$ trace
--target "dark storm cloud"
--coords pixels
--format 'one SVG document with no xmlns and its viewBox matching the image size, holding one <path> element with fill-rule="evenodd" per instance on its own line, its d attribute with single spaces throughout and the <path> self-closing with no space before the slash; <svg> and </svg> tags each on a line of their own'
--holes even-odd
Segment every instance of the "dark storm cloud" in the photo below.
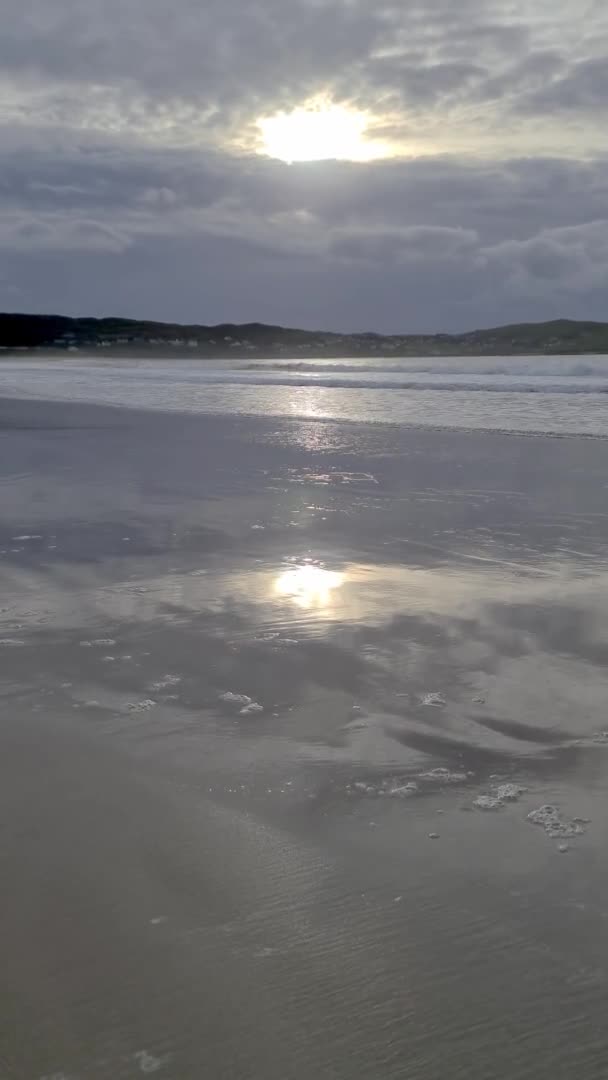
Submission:
<svg viewBox="0 0 608 1080">
<path fill-rule="evenodd" d="M 574 1 L 436 0 L 373 3 L 369 0 L 177 0 L 170 6 L 161 0 L 5 0 L 0 48 L 0 143 L 0 245 L 10 258 L 0 282 L 0 307 L 147 315 L 188 320 L 251 319 L 332 327 L 437 329 L 564 314 L 603 317 L 602 285 L 608 276 L 608 174 L 598 117 L 608 98 L 605 56 L 608 31 L 603 4 L 592 6 L 583 22 Z M 404 155 L 372 163 L 326 162 L 289 166 L 253 153 L 255 120 L 322 92 L 372 111 L 376 137 L 397 139 Z"/>
</svg>

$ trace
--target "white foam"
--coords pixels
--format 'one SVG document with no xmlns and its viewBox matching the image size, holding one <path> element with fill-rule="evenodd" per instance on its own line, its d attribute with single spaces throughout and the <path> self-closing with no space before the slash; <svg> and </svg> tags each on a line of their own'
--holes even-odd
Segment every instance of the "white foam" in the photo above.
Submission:
<svg viewBox="0 0 608 1080">
<path fill-rule="evenodd" d="M 465 782 L 468 778 L 466 773 L 459 771 L 452 771 L 444 767 L 439 767 L 434 769 L 418 774 L 418 779 L 444 784 L 453 784 Z"/>
<path fill-rule="evenodd" d="M 25 641 L 18 639 L 0 639 L 0 647 L 20 647 L 25 645 Z"/>
<path fill-rule="evenodd" d="M 346 790 L 348 794 L 366 795 L 372 797 L 382 797 L 402 799 L 406 799 L 429 790 L 431 785 L 440 786 L 465 783 L 469 778 L 469 774 L 459 771 L 451 771 L 443 766 L 417 774 L 414 780 L 405 780 L 400 777 L 392 777 L 384 779 L 378 783 L 360 780 L 347 785 Z"/>
<path fill-rule="evenodd" d="M 79 642 L 80 646 L 89 648 L 94 647 L 113 647 L 118 643 L 113 639 L 103 638 L 88 641 L 86 640 Z"/>
<path fill-rule="evenodd" d="M 130 712 L 135 713 L 147 711 L 156 706 L 156 701 L 149 699 L 145 699 L 141 701 L 133 703 L 128 703 L 127 708 Z"/>
<path fill-rule="evenodd" d="M 141 1050 L 133 1055 L 141 1073 L 150 1074 L 158 1072 L 163 1067 L 163 1060 L 145 1050 Z"/>
<path fill-rule="evenodd" d="M 238 711 L 241 716 L 253 715 L 264 711 L 263 706 L 255 701 L 247 695 L 238 694 L 231 692 L 227 692 L 219 695 L 220 701 L 232 708 Z"/>
<path fill-rule="evenodd" d="M 220 700 L 228 704 L 233 705 L 246 706 L 252 703 L 252 700 L 249 696 L 237 694 L 229 691 L 219 695 Z"/>
<path fill-rule="evenodd" d="M 239 712 L 240 715 L 251 715 L 260 713 L 264 711 L 263 706 L 255 702 L 251 702 L 250 704 L 240 709 Z"/>
<path fill-rule="evenodd" d="M 587 823 L 584 819 L 576 818 L 568 821 L 563 819 L 557 806 L 550 804 L 546 804 L 528 814 L 527 819 L 532 823 L 542 827 L 549 837 L 571 837 L 583 834 L 585 830 L 583 825 Z"/>
<path fill-rule="evenodd" d="M 446 704 L 446 700 L 441 693 L 433 692 L 428 692 L 421 696 L 421 704 L 425 706 L 440 707 L 444 706 Z"/>
<path fill-rule="evenodd" d="M 381 788 L 378 793 L 391 798 L 408 798 L 417 794 L 419 789 L 417 783 L 412 781 L 404 784 L 389 784 Z"/>
<path fill-rule="evenodd" d="M 501 808 L 508 802 L 515 802 L 524 794 L 526 789 L 515 784 L 507 783 L 498 786 L 489 793 L 482 793 L 473 800 L 473 805 L 479 809 L 486 810 L 496 810 Z"/>
<path fill-rule="evenodd" d="M 489 795 L 482 794 L 473 800 L 473 805 L 478 808 L 484 810 L 495 810 L 501 808 L 504 804 L 498 797 Z"/>
<path fill-rule="evenodd" d="M 153 691 L 159 691 L 177 685 L 182 681 L 181 676 L 169 674 L 167 674 L 156 682 L 150 685 L 150 689 Z"/>
<path fill-rule="evenodd" d="M 394 779 L 386 779 L 378 785 L 367 783 L 363 781 L 357 781 L 347 787 L 348 794 L 357 794 L 366 795 L 374 797 L 382 797 L 402 799 L 407 799 L 417 794 L 419 790 L 419 786 L 415 781 L 411 781 L 404 783 Z"/>
<path fill-rule="evenodd" d="M 517 801 L 521 795 L 525 793 L 526 789 L 515 784 L 507 783 L 500 786 L 496 790 L 497 797 L 504 801 Z"/>
</svg>

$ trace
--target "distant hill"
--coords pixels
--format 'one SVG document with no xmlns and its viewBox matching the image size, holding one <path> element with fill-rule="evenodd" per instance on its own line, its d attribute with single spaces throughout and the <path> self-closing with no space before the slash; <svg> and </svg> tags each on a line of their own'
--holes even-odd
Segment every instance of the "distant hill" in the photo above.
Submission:
<svg viewBox="0 0 608 1080">
<path fill-rule="evenodd" d="M 198 356 L 207 358 L 234 357 L 282 357 L 295 359 L 311 357 L 378 356 L 608 353 L 608 323 L 577 321 L 562 319 L 549 322 L 518 324 L 457 334 L 414 335 L 346 334 L 301 330 L 255 323 L 241 325 L 225 324 L 214 326 L 186 325 L 114 318 L 101 319 L 7 313 L 0 315 L 0 351 L 88 352 L 102 350 L 107 354 L 121 356 Z"/>
</svg>

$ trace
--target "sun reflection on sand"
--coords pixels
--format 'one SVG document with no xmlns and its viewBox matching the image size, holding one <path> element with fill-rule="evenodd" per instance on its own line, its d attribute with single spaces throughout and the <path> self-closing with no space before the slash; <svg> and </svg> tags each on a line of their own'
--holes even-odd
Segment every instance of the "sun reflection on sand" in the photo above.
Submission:
<svg viewBox="0 0 608 1080">
<path fill-rule="evenodd" d="M 305 609 L 316 607 L 324 608 L 331 605 L 334 591 L 343 584 L 345 577 L 343 573 L 328 570 L 313 564 L 307 563 L 302 565 L 285 570 L 275 579 L 274 588 L 276 593 L 291 600 L 298 606 Z"/>
</svg>

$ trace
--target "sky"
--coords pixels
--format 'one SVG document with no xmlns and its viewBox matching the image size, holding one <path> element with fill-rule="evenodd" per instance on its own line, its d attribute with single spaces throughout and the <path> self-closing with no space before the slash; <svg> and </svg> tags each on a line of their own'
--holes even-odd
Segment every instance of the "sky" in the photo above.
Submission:
<svg viewBox="0 0 608 1080">
<path fill-rule="evenodd" d="M 254 321 L 343 331 L 440 332 L 559 317 L 608 319 L 608 4 L 603 0 L 90 0 L 3 0 L 0 48 L 0 310 L 117 316 L 203 323 Z"/>
</svg>

